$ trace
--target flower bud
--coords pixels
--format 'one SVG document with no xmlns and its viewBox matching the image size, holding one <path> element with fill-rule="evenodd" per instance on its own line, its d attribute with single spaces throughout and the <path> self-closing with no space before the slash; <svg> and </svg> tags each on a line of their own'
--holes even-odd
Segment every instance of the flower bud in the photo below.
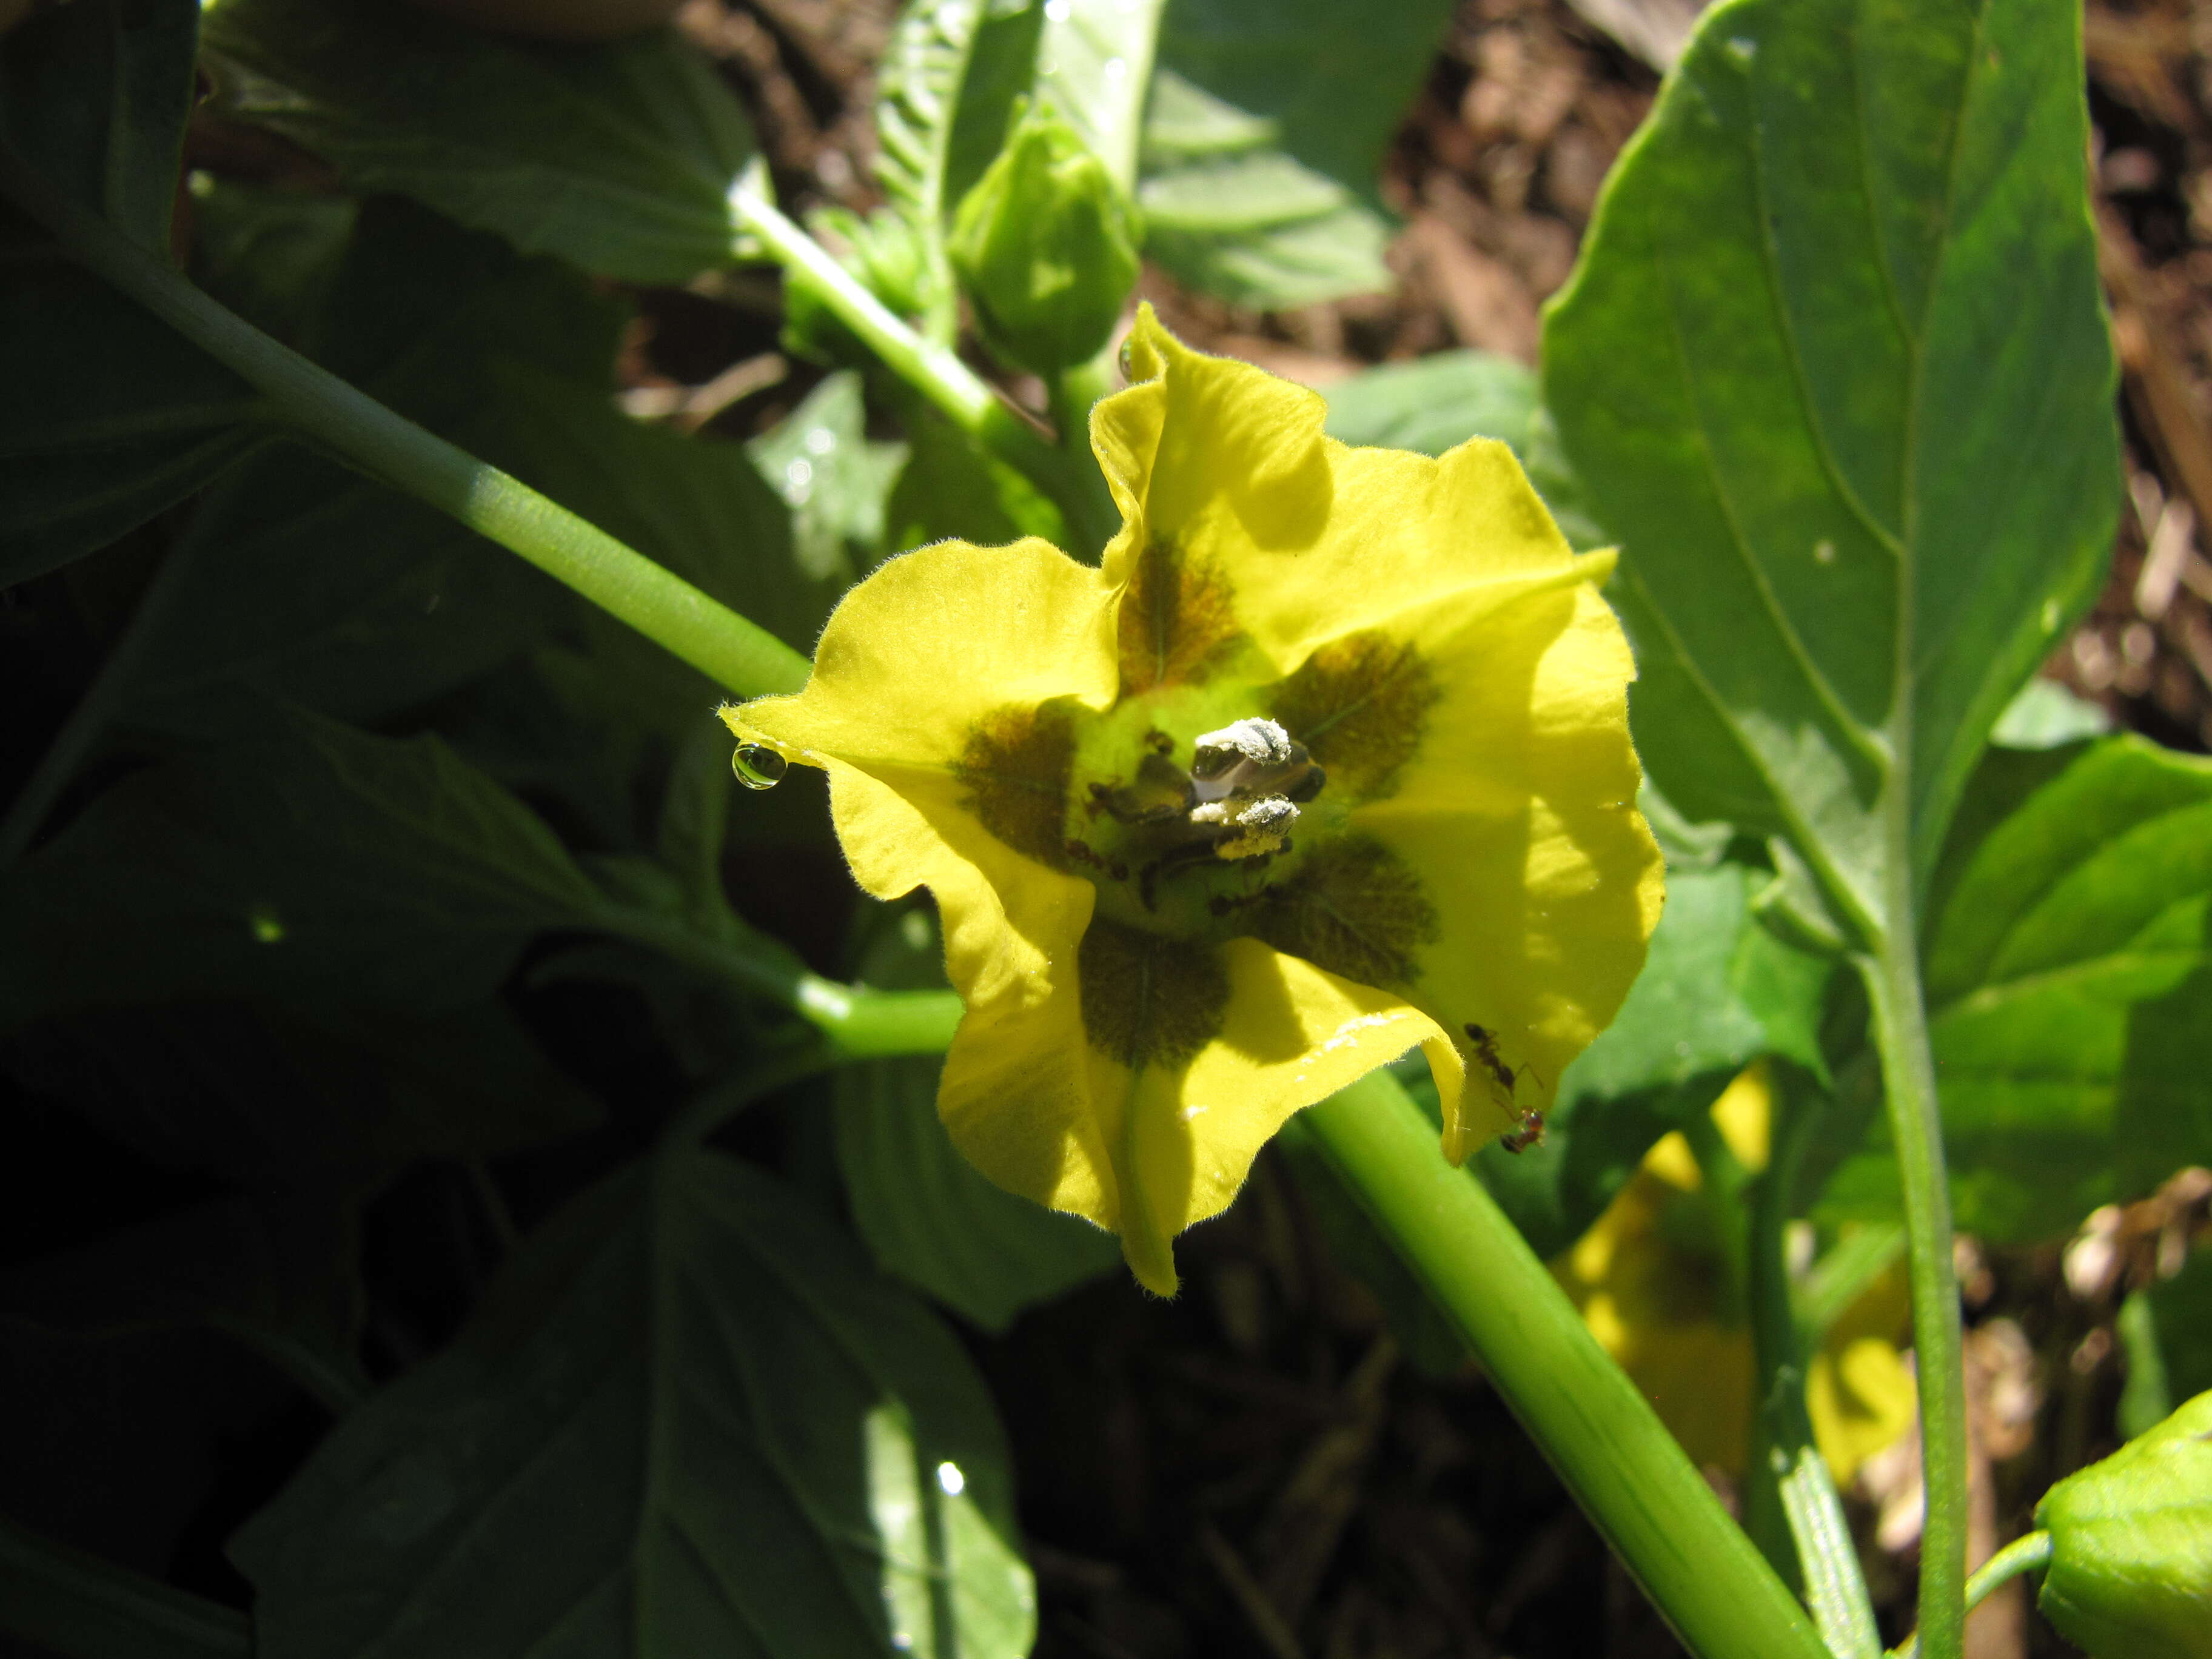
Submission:
<svg viewBox="0 0 2212 1659">
<path fill-rule="evenodd" d="M 2053 1486 L 2037 1507 L 2036 1523 L 2051 1535 L 2052 1553 L 2038 1605 L 2061 1634 L 2096 1659 L 2212 1659 L 2212 1392 L 2208 1390 L 2110 1457 Z"/>
<path fill-rule="evenodd" d="M 1067 122 L 1042 106 L 1019 117 L 1006 146 L 959 205 L 948 252 L 971 301 L 979 329 L 993 351 L 1012 363 L 1042 374 L 1051 374 L 1091 357 L 1104 345 L 1138 276 L 1138 225 L 1134 205 Z"/>
</svg>

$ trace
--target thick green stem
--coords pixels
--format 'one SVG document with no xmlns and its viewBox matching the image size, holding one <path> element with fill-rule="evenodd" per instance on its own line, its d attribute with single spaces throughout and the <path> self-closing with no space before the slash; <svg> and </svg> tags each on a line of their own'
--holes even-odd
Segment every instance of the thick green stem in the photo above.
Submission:
<svg viewBox="0 0 2212 1659">
<path fill-rule="evenodd" d="M 1442 1161 L 1433 1128 L 1388 1073 L 1377 1072 L 1307 1112 L 1306 1120 L 1386 1234 L 1486 1369 L 1501 1394 L 1667 1620 L 1698 1659 L 1826 1659 L 1826 1651 L 1804 1612 L 1735 1524 L 1633 1383 L 1598 1345 L 1552 1276 L 1478 1182 Z"/>
<path fill-rule="evenodd" d="M 1967 1457 L 1960 1311 L 1953 1259 L 1953 1225 L 1941 1122 L 1909 894 L 1900 893 L 1892 908 L 1893 925 L 1879 952 L 1859 963 L 1870 995 L 1875 1040 L 1881 1056 L 1888 1119 L 1901 1183 L 1920 1412 L 1924 1503 L 1917 1613 L 1922 1649 L 1928 1659 L 1960 1659 L 1965 1609 Z M 1900 854 L 1893 858 L 1900 888 L 1909 878 L 1910 863 Z"/>
<path fill-rule="evenodd" d="M 804 229 L 749 186 L 740 184 L 729 195 L 732 213 L 782 266 L 787 279 L 800 283 L 890 368 L 991 453 L 1016 468 L 1054 500 L 1083 550 L 1095 555 L 1118 526 L 1119 516 L 1085 447 L 1056 448 L 1043 439 L 950 349 L 925 338 L 895 314 Z"/>
<path fill-rule="evenodd" d="M 104 220 L 63 196 L 4 145 L 0 145 L 0 191 L 40 223 L 70 256 L 146 307 L 261 392 L 281 418 L 362 471 L 453 516 L 540 568 L 738 696 L 794 691 L 805 682 L 807 660 L 761 628 L 546 497 L 404 418 L 258 330 L 210 299 L 160 255 L 129 240 Z"/>
</svg>

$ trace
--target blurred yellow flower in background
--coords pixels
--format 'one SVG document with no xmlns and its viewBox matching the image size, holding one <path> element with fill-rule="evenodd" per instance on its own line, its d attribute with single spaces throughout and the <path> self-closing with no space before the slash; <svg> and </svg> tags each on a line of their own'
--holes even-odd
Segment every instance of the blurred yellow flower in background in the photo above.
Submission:
<svg viewBox="0 0 2212 1659">
<path fill-rule="evenodd" d="M 1679 1131 L 1659 1140 L 1599 1221 L 1553 1267 L 1594 1334 L 1636 1382 L 1694 1462 L 1740 1476 L 1747 1462 L 1753 1417 L 1754 1356 L 1741 1293 L 1723 1254 L 1712 1195 L 1687 1139 Z M 1901 1266 L 1881 1273 L 1829 1329 L 1808 1366 L 1808 1404 L 1818 1446 L 1838 1486 L 1847 1486 L 1866 1459 L 1899 1440 L 1913 1425 L 1917 1404 L 1912 1373 L 1896 1341 L 1910 1327 L 1909 1297 Z M 1759 1064 L 1739 1076 L 1711 1109 L 1714 1125 L 1736 1161 L 1754 1175 L 1767 1163 L 1771 1097 L 1765 1067 Z"/>
</svg>

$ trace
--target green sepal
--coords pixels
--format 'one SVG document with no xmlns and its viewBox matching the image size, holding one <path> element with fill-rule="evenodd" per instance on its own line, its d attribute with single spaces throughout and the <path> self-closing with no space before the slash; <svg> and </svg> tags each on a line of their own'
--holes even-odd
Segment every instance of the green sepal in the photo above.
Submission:
<svg viewBox="0 0 2212 1659">
<path fill-rule="evenodd" d="M 1022 114 L 1005 149 L 959 205 L 948 251 L 985 341 L 998 356 L 1040 374 L 1050 375 L 1093 357 L 1105 344 L 1138 276 L 1139 231 L 1135 207 L 1103 164 L 1067 122 L 1048 106 L 1038 104 Z"/>
<path fill-rule="evenodd" d="M 2110 1457 L 2053 1486 L 2037 1507 L 2036 1523 L 2052 1536 L 2052 1554 L 2038 1605 L 2060 1633 L 2096 1659 L 2206 1659 L 2212 1655 L 2212 1391 L 2205 1392 Z"/>
</svg>

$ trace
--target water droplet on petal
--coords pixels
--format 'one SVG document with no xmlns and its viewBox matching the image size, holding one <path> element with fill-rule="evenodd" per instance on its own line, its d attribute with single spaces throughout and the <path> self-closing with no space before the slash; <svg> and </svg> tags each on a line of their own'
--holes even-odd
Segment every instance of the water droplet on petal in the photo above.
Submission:
<svg viewBox="0 0 2212 1659">
<path fill-rule="evenodd" d="M 773 787 L 787 772 L 787 763 L 783 756 L 773 748 L 757 744 L 741 744 L 732 756 L 732 769 L 739 782 L 750 789 L 764 790 Z"/>
</svg>

